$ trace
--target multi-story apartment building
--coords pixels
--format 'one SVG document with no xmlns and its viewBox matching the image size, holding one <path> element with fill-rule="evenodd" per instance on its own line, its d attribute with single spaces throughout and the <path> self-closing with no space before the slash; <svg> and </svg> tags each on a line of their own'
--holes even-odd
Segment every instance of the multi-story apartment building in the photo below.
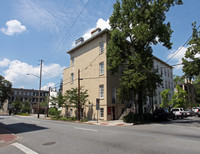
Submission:
<svg viewBox="0 0 200 154">
<path fill-rule="evenodd" d="M 185 78 L 185 83 L 179 83 L 178 85 L 185 91 L 186 91 L 187 94 L 188 108 L 190 108 L 194 107 L 196 103 L 196 99 L 195 90 L 192 80 L 187 80 L 189 79 Z M 176 88 L 175 91 L 177 90 Z"/>
<path fill-rule="evenodd" d="M 11 105 L 14 100 L 19 99 L 21 101 L 29 101 L 31 105 L 31 112 L 33 113 L 37 113 L 38 109 L 39 94 L 39 90 L 30 89 L 16 88 L 12 88 L 12 94 L 11 92 L 8 108 L 11 108 Z M 49 93 L 49 91 L 47 91 L 41 90 L 40 93 L 40 102 L 44 102 L 47 97 Z M 40 113 L 43 113 L 45 109 L 46 108 L 42 107 L 40 109 Z"/>
<path fill-rule="evenodd" d="M 85 104 L 82 110 L 82 116 L 83 116 L 89 119 L 97 119 L 97 114 L 99 119 L 106 120 L 119 119 L 122 114 L 126 110 L 127 104 L 117 98 L 117 89 L 120 85 L 119 74 L 111 75 L 107 69 L 107 64 L 106 49 L 110 37 L 108 28 L 101 31 L 98 29 L 92 32 L 92 37 L 85 41 L 83 39 L 79 39 L 76 46 L 67 52 L 70 56 L 70 67 L 65 69 L 63 73 L 63 94 L 69 89 L 78 87 L 78 70 L 80 70 L 80 79 L 81 77 L 80 85 L 88 90 L 89 99 L 88 97 L 89 103 Z M 171 89 L 171 95 L 173 90 L 172 67 L 161 60 L 155 57 L 154 61 L 154 65 L 155 69 L 158 69 L 158 73 L 162 74 L 163 78 L 163 85 L 158 87 L 156 91 L 156 96 L 153 98 L 149 98 L 147 102 L 144 106 L 144 112 L 148 111 L 150 107 L 154 106 L 158 106 L 161 102 L 160 92 L 165 89 Z M 69 111 L 71 116 L 75 116 L 77 112 L 75 108 L 70 108 Z M 96 101 L 97 97 L 100 101 L 100 110 L 96 110 Z M 61 114 L 66 114 L 64 107 Z M 134 106 L 134 100 L 131 105 Z M 151 101 L 153 100 L 153 104 Z"/>
</svg>

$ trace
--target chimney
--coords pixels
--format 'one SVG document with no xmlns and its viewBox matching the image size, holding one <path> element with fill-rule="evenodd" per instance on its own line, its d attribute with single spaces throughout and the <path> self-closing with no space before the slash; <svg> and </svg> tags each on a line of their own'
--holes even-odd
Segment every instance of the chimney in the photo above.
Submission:
<svg viewBox="0 0 200 154">
<path fill-rule="evenodd" d="M 91 32 L 91 36 L 93 36 L 100 32 L 102 30 L 99 28 L 97 28 Z"/>
<path fill-rule="evenodd" d="M 84 43 L 84 39 L 85 38 L 81 37 L 75 41 L 75 44 L 78 45 L 82 43 L 83 41 Z"/>
</svg>

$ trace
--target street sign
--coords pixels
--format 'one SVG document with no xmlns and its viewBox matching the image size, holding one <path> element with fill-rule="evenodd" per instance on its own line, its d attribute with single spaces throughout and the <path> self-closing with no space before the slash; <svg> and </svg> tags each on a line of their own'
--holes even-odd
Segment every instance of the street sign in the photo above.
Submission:
<svg viewBox="0 0 200 154">
<path fill-rule="evenodd" d="M 100 102 L 99 98 L 96 98 L 96 110 L 99 110 L 100 108 Z"/>
</svg>

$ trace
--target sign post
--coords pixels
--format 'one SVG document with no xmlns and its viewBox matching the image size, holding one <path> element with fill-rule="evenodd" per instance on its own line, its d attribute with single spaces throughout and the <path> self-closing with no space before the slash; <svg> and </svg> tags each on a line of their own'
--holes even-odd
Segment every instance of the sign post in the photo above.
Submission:
<svg viewBox="0 0 200 154">
<path fill-rule="evenodd" d="M 98 98 L 96 98 L 96 104 L 97 116 L 97 124 L 98 122 L 98 115 L 100 103 L 100 99 Z"/>
</svg>

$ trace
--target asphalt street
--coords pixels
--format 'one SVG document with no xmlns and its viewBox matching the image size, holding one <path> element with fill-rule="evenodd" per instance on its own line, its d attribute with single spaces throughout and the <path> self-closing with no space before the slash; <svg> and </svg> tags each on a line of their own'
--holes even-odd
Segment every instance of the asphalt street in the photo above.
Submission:
<svg viewBox="0 0 200 154">
<path fill-rule="evenodd" d="M 48 120 L 38 119 L 31 117 L 0 116 L 0 125 L 18 136 L 19 138 L 16 143 L 0 147 L 0 153 L 5 154 L 21 154 L 25 153 L 34 154 L 106 154 L 164 154 L 162 153 L 171 154 L 189 154 L 187 153 L 196 154 L 200 154 L 199 144 L 200 146 L 200 117 L 189 117 L 185 119 L 180 119 L 167 122 L 140 125 L 126 126 L 109 126 L 93 125 L 77 123 L 64 122 Z"/>
</svg>

